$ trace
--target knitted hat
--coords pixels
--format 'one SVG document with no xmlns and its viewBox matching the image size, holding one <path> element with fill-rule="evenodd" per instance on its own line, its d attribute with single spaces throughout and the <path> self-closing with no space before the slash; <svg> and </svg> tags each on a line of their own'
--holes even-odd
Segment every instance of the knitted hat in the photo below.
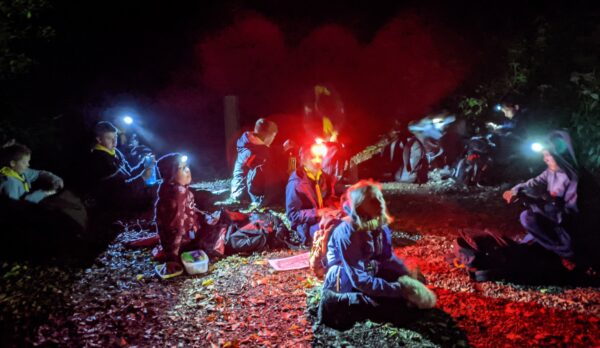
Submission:
<svg viewBox="0 0 600 348">
<path fill-rule="evenodd" d="M 158 160 L 157 165 L 160 176 L 163 180 L 163 182 L 168 182 L 173 181 L 175 177 L 179 168 L 179 163 L 180 165 L 182 155 L 178 153 L 170 153 L 163 156 Z"/>
</svg>

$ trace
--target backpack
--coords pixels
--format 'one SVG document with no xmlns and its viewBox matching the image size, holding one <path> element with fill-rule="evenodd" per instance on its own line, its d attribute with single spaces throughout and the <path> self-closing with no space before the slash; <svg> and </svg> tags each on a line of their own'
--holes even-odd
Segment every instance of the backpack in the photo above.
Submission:
<svg viewBox="0 0 600 348">
<path fill-rule="evenodd" d="M 236 225 L 230 225 L 225 236 L 225 254 L 242 253 L 250 253 L 267 249 L 267 235 L 268 233 L 260 223 L 256 222 L 252 222 L 245 225 L 240 228 Z"/>
<path fill-rule="evenodd" d="M 560 257 L 546 250 L 537 244 L 520 244 L 507 237 L 496 234 L 488 230 L 481 231 L 469 230 L 463 230 L 453 245 L 453 253 L 448 261 L 456 268 L 464 268 L 472 280 L 478 282 L 504 280 L 522 282 L 531 282 L 546 281 L 550 279 L 560 277 L 564 270 Z"/>
<path fill-rule="evenodd" d="M 322 279 L 327 271 L 327 262 L 326 258 L 327 250 L 327 246 L 330 237 L 333 231 L 342 221 L 342 219 L 335 217 L 324 217 L 319 224 L 319 229 L 315 232 L 309 256 L 309 268 L 317 278 Z"/>
</svg>

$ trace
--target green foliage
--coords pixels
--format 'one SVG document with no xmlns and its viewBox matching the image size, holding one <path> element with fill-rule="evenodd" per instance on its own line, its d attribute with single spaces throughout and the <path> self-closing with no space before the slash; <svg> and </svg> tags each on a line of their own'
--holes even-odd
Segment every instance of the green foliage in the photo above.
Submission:
<svg viewBox="0 0 600 348">
<path fill-rule="evenodd" d="M 573 72 L 569 80 L 576 89 L 578 101 L 576 110 L 571 114 L 570 125 L 571 133 L 581 154 L 581 160 L 584 166 L 592 169 L 596 169 L 600 168 L 600 109 L 599 105 L 600 93 L 600 80 L 596 72 L 594 71 L 587 73 L 583 73 Z"/>
<path fill-rule="evenodd" d="M 51 7 L 50 2 L 46 0 L 0 0 L 0 79 L 7 79 L 28 72 L 35 61 L 34 54 L 31 48 L 37 44 L 50 41 L 55 35 L 55 30 L 44 22 L 42 18 L 43 13 Z"/>
</svg>

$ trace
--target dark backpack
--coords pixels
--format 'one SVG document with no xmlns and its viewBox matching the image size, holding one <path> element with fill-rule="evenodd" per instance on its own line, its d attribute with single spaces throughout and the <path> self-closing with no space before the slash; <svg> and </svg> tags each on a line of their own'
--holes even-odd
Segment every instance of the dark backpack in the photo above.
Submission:
<svg viewBox="0 0 600 348">
<path fill-rule="evenodd" d="M 466 269 L 471 279 L 477 282 L 503 280 L 522 282 L 536 282 L 559 278 L 564 271 L 560 258 L 556 255 L 544 249 L 537 244 L 520 244 L 507 237 L 496 234 L 488 230 L 481 231 L 467 230 L 461 232 L 454 244 L 450 262 L 454 267 Z"/>
</svg>

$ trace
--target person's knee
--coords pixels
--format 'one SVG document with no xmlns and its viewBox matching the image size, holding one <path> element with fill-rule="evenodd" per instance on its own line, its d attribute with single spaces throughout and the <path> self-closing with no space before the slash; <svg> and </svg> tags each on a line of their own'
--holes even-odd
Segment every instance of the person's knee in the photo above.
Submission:
<svg viewBox="0 0 600 348">
<path fill-rule="evenodd" d="M 520 222 L 523 227 L 527 229 L 529 229 L 534 226 L 537 225 L 535 214 L 531 212 L 528 210 L 524 210 L 520 215 Z"/>
</svg>

